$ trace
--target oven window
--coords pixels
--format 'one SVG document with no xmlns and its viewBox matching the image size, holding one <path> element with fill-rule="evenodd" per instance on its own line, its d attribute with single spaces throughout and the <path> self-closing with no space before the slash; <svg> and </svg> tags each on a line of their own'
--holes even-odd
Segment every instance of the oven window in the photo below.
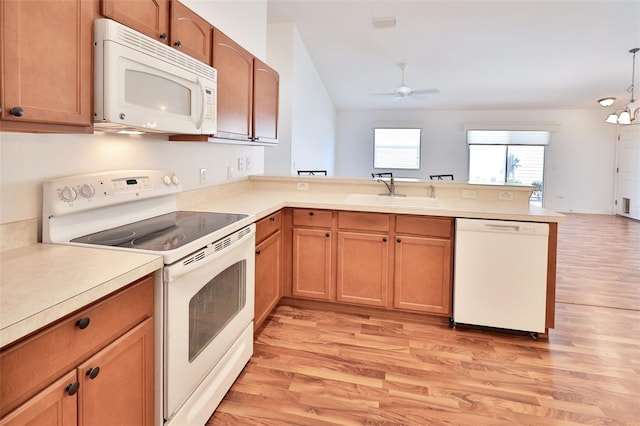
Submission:
<svg viewBox="0 0 640 426">
<path fill-rule="evenodd" d="M 189 303 L 189 362 L 193 361 L 198 355 L 234 317 L 245 306 L 246 300 L 245 294 L 246 282 L 245 276 L 246 266 L 246 259 L 234 264 L 220 273 L 199 290 L 191 299 Z"/>
</svg>

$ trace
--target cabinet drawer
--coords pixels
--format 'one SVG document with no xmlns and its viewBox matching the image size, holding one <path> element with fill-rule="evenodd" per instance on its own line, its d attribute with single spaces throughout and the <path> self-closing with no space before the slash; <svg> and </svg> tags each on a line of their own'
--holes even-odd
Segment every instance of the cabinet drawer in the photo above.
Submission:
<svg viewBox="0 0 640 426">
<path fill-rule="evenodd" d="M 452 234 L 452 230 L 453 218 L 438 218 L 423 216 L 397 215 L 396 218 L 396 233 L 401 234 L 407 234 L 445 238 L 451 238 Z"/>
<path fill-rule="evenodd" d="M 293 212 L 293 226 L 331 227 L 332 215 L 332 211 L 327 210 L 305 209 L 295 209 Z"/>
<path fill-rule="evenodd" d="M 338 227 L 341 229 L 347 229 L 369 231 L 389 232 L 389 227 L 390 215 L 386 214 L 355 212 L 338 212 Z"/>
<path fill-rule="evenodd" d="M 275 213 L 264 218 L 256 223 L 256 243 L 259 243 L 267 237 L 275 232 L 281 228 L 282 216 L 280 211 Z"/>
<path fill-rule="evenodd" d="M 81 362 L 153 314 L 153 277 L 149 276 L 140 280 L 135 284 L 50 326 L 22 341 L 8 347 L 0 352 L 0 374 L 3 384 L 0 388 L 0 416 L 4 415 L 75 367 Z M 79 320 L 89 318 L 89 324 L 82 330 L 78 324 Z"/>
</svg>

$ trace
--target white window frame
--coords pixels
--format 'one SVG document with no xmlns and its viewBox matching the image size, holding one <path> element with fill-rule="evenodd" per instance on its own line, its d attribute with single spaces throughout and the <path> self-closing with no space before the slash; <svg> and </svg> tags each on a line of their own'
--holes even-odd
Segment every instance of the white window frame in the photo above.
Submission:
<svg viewBox="0 0 640 426">
<path fill-rule="evenodd" d="M 373 130 L 373 170 L 408 170 L 419 171 L 421 167 L 421 149 L 422 129 L 413 127 L 375 127 Z M 417 150 L 417 155 L 415 163 L 408 166 L 404 166 L 391 160 L 387 159 L 389 162 L 382 163 L 377 160 L 381 157 L 378 154 L 378 150 L 389 146 L 392 144 L 383 145 L 379 146 L 378 143 L 381 137 L 392 137 L 391 133 L 395 133 L 396 131 L 410 133 L 417 132 L 417 146 L 411 146 L 406 148 Z"/>
</svg>

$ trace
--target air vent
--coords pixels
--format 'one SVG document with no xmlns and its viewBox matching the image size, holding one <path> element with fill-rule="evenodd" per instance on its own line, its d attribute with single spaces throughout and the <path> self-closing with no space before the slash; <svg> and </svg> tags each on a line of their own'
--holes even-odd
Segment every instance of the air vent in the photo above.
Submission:
<svg viewBox="0 0 640 426">
<path fill-rule="evenodd" d="M 230 246 L 232 243 L 231 237 L 228 237 L 224 239 L 217 242 L 214 247 L 214 252 L 217 252 L 222 250 Z"/>
<path fill-rule="evenodd" d="M 238 232 L 238 239 L 239 239 L 251 233 L 251 228 L 248 227 Z"/>
<path fill-rule="evenodd" d="M 123 26 L 119 26 L 116 41 L 127 46 L 159 59 L 173 64 L 207 78 L 216 81 L 217 74 L 216 70 L 199 61 L 192 58 L 168 46 L 154 40 L 131 29 Z"/>
<path fill-rule="evenodd" d="M 205 251 L 203 250 L 199 252 L 188 258 L 183 261 L 183 265 L 185 266 L 190 264 L 201 260 L 205 258 Z"/>
</svg>

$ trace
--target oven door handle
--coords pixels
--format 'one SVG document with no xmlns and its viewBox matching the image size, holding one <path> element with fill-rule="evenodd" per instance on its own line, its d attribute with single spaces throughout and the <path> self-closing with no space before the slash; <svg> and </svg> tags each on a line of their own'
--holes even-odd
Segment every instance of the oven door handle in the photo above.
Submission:
<svg viewBox="0 0 640 426">
<path fill-rule="evenodd" d="M 226 237 L 219 240 L 171 265 L 165 266 L 164 271 L 164 281 L 168 283 L 185 274 L 195 269 L 200 268 L 221 257 L 236 250 L 245 248 L 249 243 L 252 255 L 255 247 L 255 224 L 252 224 Z"/>
</svg>

